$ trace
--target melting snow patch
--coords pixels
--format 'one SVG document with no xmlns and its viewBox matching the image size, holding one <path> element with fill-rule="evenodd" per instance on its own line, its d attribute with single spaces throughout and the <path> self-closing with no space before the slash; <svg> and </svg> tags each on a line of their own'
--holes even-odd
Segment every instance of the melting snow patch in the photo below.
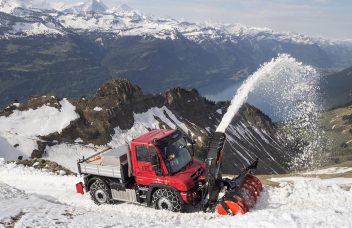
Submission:
<svg viewBox="0 0 352 228">
<path fill-rule="evenodd" d="M 149 131 L 147 129 L 152 129 L 159 128 L 160 123 L 159 119 L 167 125 L 167 127 L 174 129 L 181 128 L 184 132 L 188 133 L 190 131 L 192 136 L 193 134 L 186 125 L 177 118 L 167 107 L 164 106 L 160 108 L 156 107 L 150 108 L 147 112 L 141 113 L 134 113 L 134 124 L 131 129 L 127 130 L 123 130 L 118 127 L 114 129 L 116 133 L 112 136 L 112 140 L 108 145 L 112 147 L 116 147 L 126 143 L 128 144 L 132 139 L 137 137 Z"/>
<path fill-rule="evenodd" d="M 84 141 L 80 138 L 78 138 L 73 142 L 78 143 L 82 143 Z"/>
<path fill-rule="evenodd" d="M 182 129 L 186 134 L 189 130 L 185 124 L 179 120 L 178 119 L 167 107 L 163 106 L 164 107 L 158 108 L 159 107 L 150 108 L 147 112 L 134 114 L 134 117 L 135 123 L 144 125 L 144 126 L 152 129 L 154 128 L 158 128 L 159 124 L 159 121 L 154 117 L 157 117 L 163 122 L 169 126 L 170 128 L 175 129 L 178 127 Z"/>
<path fill-rule="evenodd" d="M 99 111 L 97 112 L 104 110 L 100 107 L 96 107 L 92 110 L 97 111 Z"/>
<path fill-rule="evenodd" d="M 12 145 L 18 144 L 19 145 L 16 149 L 28 156 L 30 156 L 33 150 L 38 148 L 36 141 L 38 140 L 37 136 L 40 135 L 42 136 L 57 132 L 61 133 L 62 130 L 69 125 L 71 121 L 72 121 L 80 117 L 75 111 L 75 107 L 66 98 L 60 101 L 61 110 L 57 109 L 57 108 L 45 105 L 35 110 L 31 109 L 24 111 L 15 110 L 9 117 L 0 117 L 0 136 L 6 139 L 9 144 Z M 12 153 L 10 150 L 8 153 Z"/>
</svg>

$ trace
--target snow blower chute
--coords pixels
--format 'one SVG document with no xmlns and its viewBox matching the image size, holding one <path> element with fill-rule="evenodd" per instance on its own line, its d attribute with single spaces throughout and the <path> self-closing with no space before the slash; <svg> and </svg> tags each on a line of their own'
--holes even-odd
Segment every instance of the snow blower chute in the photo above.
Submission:
<svg viewBox="0 0 352 228">
<path fill-rule="evenodd" d="M 216 131 L 210 141 L 206 163 L 206 192 L 202 201 L 202 206 L 204 211 L 215 211 L 222 215 L 232 215 L 243 214 L 250 210 L 256 203 L 258 196 L 262 189 L 262 185 L 259 179 L 252 175 L 252 171 L 257 168 L 258 158 L 238 175 L 232 179 L 222 177 L 221 168 L 222 161 L 224 154 L 224 145 L 226 137 L 224 133 Z"/>
</svg>

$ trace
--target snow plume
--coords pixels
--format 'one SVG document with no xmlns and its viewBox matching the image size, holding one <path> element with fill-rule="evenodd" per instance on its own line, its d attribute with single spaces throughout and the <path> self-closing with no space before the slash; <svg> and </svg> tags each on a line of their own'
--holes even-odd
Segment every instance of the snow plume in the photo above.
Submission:
<svg viewBox="0 0 352 228">
<path fill-rule="evenodd" d="M 222 119 L 216 131 L 219 132 L 225 132 L 227 127 L 231 122 L 233 118 L 243 104 L 247 99 L 250 92 L 257 88 L 262 84 L 269 84 L 264 82 L 265 81 L 273 82 L 281 78 L 288 78 L 292 76 L 297 76 L 309 74 L 309 75 L 316 74 L 315 70 L 308 66 L 302 66 L 302 64 L 295 61 L 295 59 L 286 54 L 281 54 L 275 59 L 273 59 L 269 62 L 264 64 L 253 74 L 247 79 L 237 91 L 236 95 L 232 98 L 231 104 Z"/>
<path fill-rule="evenodd" d="M 321 165 L 324 161 L 327 155 L 325 151 L 328 141 L 325 136 L 325 132 L 320 128 L 319 120 L 322 107 L 319 95 L 319 75 L 315 69 L 309 66 L 304 65 L 288 55 L 280 55 L 277 59 L 271 70 L 270 77 L 260 81 L 257 85 L 256 94 L 264 100 L 270 100 L 266 102 L 277 118 L 280 119 L 280 130 L 287 138 L 291 144 L 288 149 L 292 151 L 291 155 L 291 169 L 295 170 L 316 168 Z"/>
<path fill-rule="evenodd" d="M 317 165 L 321 160 L 323 143 L 323 133 L 319 128 L 318 121 L 320 110 L 319 99 L 317 95 L 319 90 L 318 83 L 319 76 L 315 69 L 309 66 L 304 65 L 296 60 L 288 54 L 280 54 L 278 57 L 263 65 L 243 83 L 232 100 L 230 105 L 226 113 L 223 117 L 216 131 L 221 132 L 225 132 L 227 127 L 231 122 L 233 118 L 243 104 L 247 100 L 250 93 L 254 91 L 262 96 L 264 99 L 270 97 L 270 107 L 279 115 L 284 123 L 284 127 L 285 133 L 290 141 L 296 142 L 296 149 L 301 153 L 295 153 L 292 159 L 292 168 L 296 169 L 305 168 L 310 168 Z"/>
</svg>

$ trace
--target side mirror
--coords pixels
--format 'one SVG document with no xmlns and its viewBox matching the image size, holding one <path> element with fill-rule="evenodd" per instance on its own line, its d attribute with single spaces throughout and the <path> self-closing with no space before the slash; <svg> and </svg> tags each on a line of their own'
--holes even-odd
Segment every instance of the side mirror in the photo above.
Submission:
<svg viewBox="0 0 352 228">
<path fill-rule="evenodd" d="M 158 156 L 156 155 L 158 154 L 155 154 L 151 155 L 151 160 L 152 170 L 155 171 L 155 172 L 157 176 L 161 176 L 162 175 L 160 165 L 160 161 Z"/>
</svg>

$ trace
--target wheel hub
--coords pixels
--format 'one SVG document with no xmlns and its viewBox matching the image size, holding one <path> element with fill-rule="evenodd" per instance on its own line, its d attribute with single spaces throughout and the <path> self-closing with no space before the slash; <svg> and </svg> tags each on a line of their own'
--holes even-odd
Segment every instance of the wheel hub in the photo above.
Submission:
<svg viewBox="0 0 352 228">
<path fill-rule="evenodd" d="M 160 200 L 159 198 L 158 205 L 159 209 L 171 210 L 172 206 L 170 201 L 169 200 L 165 198 L 161 198 Z"/>
<path fill-rule="evenodd" d="M 107 199 L 106 193 L 102 190 L 100 189 L 95 192 L 95 196 L 96 200 L 100 203 L 105 203 Z"/>
</svg>

